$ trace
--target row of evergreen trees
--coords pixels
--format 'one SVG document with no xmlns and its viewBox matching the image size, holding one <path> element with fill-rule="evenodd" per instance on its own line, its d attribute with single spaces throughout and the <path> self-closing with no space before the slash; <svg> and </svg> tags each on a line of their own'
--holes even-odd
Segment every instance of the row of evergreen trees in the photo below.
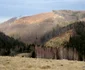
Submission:
<svg viewBox="0 0 85 70">
<path fill-rule="evenodd" d="M 75 34 L 74 32 L 73 36 L 70 37 L 69 42 L 67 42 L 65 46 L 69 48 L 69 47 L 74 49 L 74 48 L 78 51 L 80 60 L 84 60 L 83 59 L 85 56 L 85 22 L 83 22 L 79 21 L 81 22 L 76 22 L 74 25 L 74 30 Z"/>
<path fill-rule="evenodd" d="M 0 32 L 0 55 L 8 55 L 12 52 L 10 51 L 23 52 L 23 50 L 25 50 L 26 45 L 22 42 L 16 39 L 16 40 L 13 38 L 5 35 L 4 33 Z"/>
</svg>

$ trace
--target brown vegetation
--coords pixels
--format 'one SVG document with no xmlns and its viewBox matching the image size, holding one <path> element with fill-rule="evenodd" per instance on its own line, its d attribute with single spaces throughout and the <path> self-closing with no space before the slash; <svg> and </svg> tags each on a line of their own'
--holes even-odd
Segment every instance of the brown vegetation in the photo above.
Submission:
<svg viewBox="0 0 85 70">
<path fill-rule="evenodd" d="M 22 24 L 26 23 L 24 24 L 32 24 L 39 23 L 49 18 L 53 18 L 53 17 L 55 14 L 51 12 L 47 12 L 49 13 L 43 13 L 31 16 L 29 16 L 23 17 L 15 21 L 14 23 L 18 24 L 22 23 Z"/>
<path fill-rule="evenodd" d="M 46 59 L 40 59 L 36 58 L 38 59 L 28 58 L 14 57 L 1 57 L 0 55 L 0 70 L 85 70 L 85 62 L 75 61 L 61 60 L 56 60 L 48 59 L 50 60 Z"/>
</svg>

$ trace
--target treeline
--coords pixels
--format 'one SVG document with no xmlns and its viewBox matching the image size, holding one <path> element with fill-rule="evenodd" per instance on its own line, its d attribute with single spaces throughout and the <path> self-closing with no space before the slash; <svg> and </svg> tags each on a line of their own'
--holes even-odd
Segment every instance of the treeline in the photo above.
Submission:
<svg viewBox="0 0 85 70">
<path fill-rule="evenodd" d="M 28 54 L 27 57 L 33 57 L 33 58 L 36 57 L 35 54 L 35 46 L 37 45 L 33 44 L 29 44 L 29 45 L 24 43 L 17 39 L 15 39 L 12 37 L 10 37 L 1 32 L 0 33 L 0 56 L 15 56 L 19 54 L 24 53 L 30 54 L 30 56 Z M 26 55 L 25 54 L 23 55 L 22 56 L 22 57 Z"/>
<path fill-rule="evenodd" d="M 15 55 L 18 53 L 25 52 L 26 50 L 26 44 L 25 44 L 22 42 L 18 40 L 8 36 L 1 32 L 0 33 L 0 55 L 12 55 L 10 56 Z"/>
<path fill-rule="evenodd" d="M 39 47 L 41 48 L 36 47 L 38 48 L 34 50 L 36 51 L 35 54 L 36 52 L 36 57 L 46 58 L 50 57 L 48 58 L 53 58 L 53 56 L 54 54 L 57 58 L 58 59 L 68 59 L 75 60 L 79 60 L 83 61 L 81 60 L 85 61 L 85 22 L 83 21 L 80 21 L 76 22 L 66 27 L 60 28 L 64 30 L 59 30 L 61 34 L 62 33 L 63 33 L 68 30 L 72 29 L 72 33 L 73 32 L 69 39 L 69 41 L 65 41 L 63 45 L 64 46 L 60 46 L 56 45 L 56 48 L 58 46 L 57 50 L 51 50 L 55 48 L 50 48 L 52 49 L 48 48 L 44 47 L 46 48 Z M 55 54 L 53 53 L 56 52 Z M 49 54 L 50 52 L 51 54 Z M 52 53 L 53 55 L 51 55 Z"/>
<path fill-rule="evenodd" d="M 65 43 L 65 47 L 75 49 L 77 50 L 79 55 L 79 59 L 81 60 L 85 59 L 85 22 L 81 21 L 79 22 L 75 22 L 74 27 L 74 32 L 73 36 L 70 37 L 69 42 Z"/>
</svg>

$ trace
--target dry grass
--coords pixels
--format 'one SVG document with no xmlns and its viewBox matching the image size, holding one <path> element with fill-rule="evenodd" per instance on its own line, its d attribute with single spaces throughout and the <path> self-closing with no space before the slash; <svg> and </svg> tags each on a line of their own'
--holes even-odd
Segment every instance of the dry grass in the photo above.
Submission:
<svg viewBox="0 0 85 70">
<path fill-rule="evenodd" d="M 45 20 L 45 19 L 52 18 L 56 15 L 52 12 L 47 12 L 48 13 L 35 14 L 37 15 L 30 16 L 26 16 L 19 19 L 15 21 L 14 20 L 14 24 L 22 23 L 23 25 L 23 23 L 28 24 L 39 23 Z"/>
<path fill-rule="evenodd" d="M 45 43 L 45 46 L 52 47 L 58 47 L 63 46 L 64 42 L 68 42 L 70 37 L 71 34 L 72 36 L 73 31 L 72 30 L 68 30 L 68 31 L 62 34 L 61 34 L 57 37 L 55 37 L 51 39 Z"/>
<path fill-rule="evenodd" d="M 85 70 L 85 64 L 82 60 L 82 62 L 78 61 L 73 61 L 63 60 L 59 60 L 45 59 L 39 59 L 27 58 L 13 57 L 4 57 L 0 56 L 0 70 Z"/>
</svg>

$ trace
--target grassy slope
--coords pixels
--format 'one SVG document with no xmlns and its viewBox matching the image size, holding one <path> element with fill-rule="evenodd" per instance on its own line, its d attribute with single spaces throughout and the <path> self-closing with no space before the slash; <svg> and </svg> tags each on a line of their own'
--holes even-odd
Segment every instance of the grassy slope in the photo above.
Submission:
<svg viewBox="0 0 85 70">
<path fill-rule="evenodd" d="M 85 70 L 85 63 L 84 62 L 76 61 L 61 60 L 57 60 L 47 59 L 39 59 L 27 58 L 13 57 L 4 57 L 0 56 L 0 70 Z"/>
<path fill-rule="evenodd" d="M 69 39 L 73 32 L 71 31 L 73 30 L 70 30 L 62 34 L 57 37 L 55 37 L 51 39 L 45 43 L 45 46 L 50 47 L 58 47 L 63 46 L 63 45 L 65 41 L 69 41 Z"/>
</svg>

